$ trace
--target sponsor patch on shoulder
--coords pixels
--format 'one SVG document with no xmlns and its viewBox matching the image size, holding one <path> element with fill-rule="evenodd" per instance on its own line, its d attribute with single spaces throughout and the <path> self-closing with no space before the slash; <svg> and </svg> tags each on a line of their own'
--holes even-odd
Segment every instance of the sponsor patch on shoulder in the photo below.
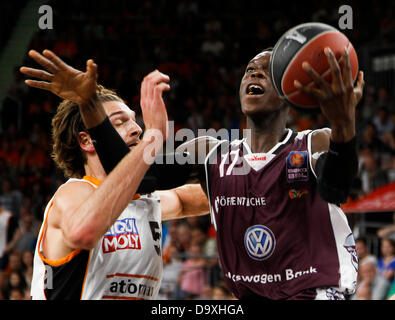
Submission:
<svg viewBox="0 0 395 320">
<path fill-rule="evenodd" d="M 307 151 L 291 151 L 288 155 L 286 159 L 286 168 L 287 180 L 289 183 L 297 181 L 307 181 L 309 177 L 308 174 L 308 155 Z"/>
</svg>

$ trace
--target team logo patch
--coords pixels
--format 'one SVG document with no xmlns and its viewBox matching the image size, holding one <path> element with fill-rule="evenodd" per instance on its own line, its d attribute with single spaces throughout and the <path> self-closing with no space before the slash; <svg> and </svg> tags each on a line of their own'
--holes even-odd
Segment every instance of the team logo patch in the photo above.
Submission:
<svg viewBox="0 0 395 320">
<path fill-rule="evenodd" d="M 257 260 L 262 261 L 269 258 L 273 253 L 276 245 L 275 238 L 273 233 L 270 229 L 265 226 L 261 225 L 254 225 L 247 229 L 245 234 L 244 241 L 245 247 L 249 256 L 253 259 Z"/>
<path fill-rule="evenodd" d="M 288 154 L 286 159 L 287 177 L 288 182 L 300 181 L 304 181 L 308 180 L 308 155 L 307 151 L 293 151 Z"/>
<path fill-rule="evenodd" d="M 306 189 L 296 190 L 298 189 L 290 189 L 289 191 L 289 195 L 290 199 L 297 199 L 302 197 L 307 194 L 308 194 L 308 190 Z"/>
<path fill-rule="evenodd" d="M 123 249 L 134 249 L 141 250 L 141 245 L 140 238 L 135 219 L 133 218 L 126 218 L 118 220 L 114 223 L 103 237 L 102 246 L 103 253 L 108 253 Z"/>
</svg>

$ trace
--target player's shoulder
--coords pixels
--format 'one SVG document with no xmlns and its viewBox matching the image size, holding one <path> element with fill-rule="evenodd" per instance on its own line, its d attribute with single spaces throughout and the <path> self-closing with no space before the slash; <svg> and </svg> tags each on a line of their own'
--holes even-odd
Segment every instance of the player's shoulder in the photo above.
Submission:
<svg viewBox="0 0 395 320">
<path fill-rule="evenodd" d="M 81 179 L 71 179 L 59 187 L 55 193 L 52 200 L 52 205 L 53 211 L 61 213 L 65 212 L 82 204 L 91 194 L 95 189 L 93 185 L 86 181 Z"/>
<path fill-rule="evenodd" d="M 84 193 L 89 192 L 87 193 L 92 192 L 95 188 L 89 181 L 82 179 L 70 179 L 61 185 L 55 193 L 54 198 L 72 197 L 77 196 L 80 192 Z"/>
<path fill-rule="evenodd" d="M 331 133 L 331 129 L 329 128 L 320 128 L 322 129 L 318 129 L 311 131 L 311 145 L 312 153 L 319 152 L 324 152 L 328 150 L 329 148 L 330 139 Z"/>
</svg>

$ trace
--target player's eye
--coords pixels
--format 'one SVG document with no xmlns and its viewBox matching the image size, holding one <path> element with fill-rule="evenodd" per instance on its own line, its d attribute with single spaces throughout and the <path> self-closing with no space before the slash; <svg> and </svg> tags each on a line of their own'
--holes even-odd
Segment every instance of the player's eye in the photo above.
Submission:
<svg viewBox="0 0 395 320">
<path fill-rule="evenodd" d="M 119 126 L 125 123 L 125 122 L 127 122 L 122 119 L 117 119 L 112 123 L 116 126 Z"/>
</svg>

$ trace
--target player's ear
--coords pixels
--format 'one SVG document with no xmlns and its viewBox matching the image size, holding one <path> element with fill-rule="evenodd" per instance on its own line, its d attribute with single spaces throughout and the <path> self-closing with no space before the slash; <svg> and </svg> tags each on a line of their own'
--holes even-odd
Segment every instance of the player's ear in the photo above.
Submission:
<svg viewBox="0 0 395 320">
<path fill-rule="evenodd" d="M 86 152 L 94 152 L 95 150 L 92 140 L 90 136 L 87 132 L 83 132 L 83 131 L 79 133 L 79 144 L 81 149 Z"/>
</svg>

